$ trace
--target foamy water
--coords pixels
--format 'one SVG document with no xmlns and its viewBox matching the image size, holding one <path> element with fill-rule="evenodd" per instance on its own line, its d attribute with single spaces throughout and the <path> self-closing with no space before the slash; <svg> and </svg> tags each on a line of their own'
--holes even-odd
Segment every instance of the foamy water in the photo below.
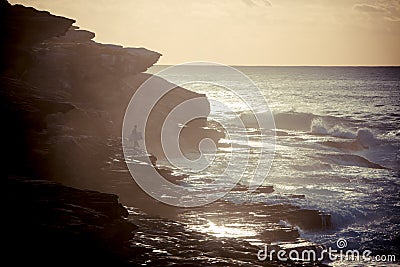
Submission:
<svg viewBox="0 0 400 267">
<path fill-rule="evenodd" d="M 351 248 L 368 249 L 377 253 L 397 251 L 400 232 L 399 164 L 400 118 L 400 68 L 300 67 L 238 67 L 238 69 L 250 77 L 261 90 L 274 114 L 277 129 L 274 163 L 264 184 L 274 186 L 275 192 L 271 194 L 261 194 L 251 197 L 245 194 L 228 194 L 225 199 L 237 203 L 252 201 L 270 204 L 277 203 L 287 203 L 320 210 L 331 214 L 335 229 L 324 232 L 302 232 L 303 237 L 330 246 L 339 238 L 345 238 Z M 190 90 L 206 94 L 211 101 L 211 109 L 210 120 L 219 120 L 237 130 L 229 140 L 221 140 L 229 144 L 237 142 L 240 146 L 233 152 L 237 155 L 243 154 L 243 163 L 248 156 L 250 162 L 257 162 L 257 154 L 260 148 L 271 149 L 269 140 L 265 139 L 257 130 L 252 113 L 256 112 L 262 115 L 267 109 L 256 102 L 250 103 L 252 111 L 237 98 L 222 88 L 214 86 L 194 83 L 186 86 Z M 202 173 L 191 173 L 190 178 L 184 182 L 201 190 L 212 176 L 217 176 L 224 165 L 222 160 L 216 160 L 214 165 Z M 218 149 L 218 156 L 222 159 L 228 156 L 233 150 L 224 146 Z M 247 127 L 246 132 L 235 126 L 235 119 L 238 115 Z M 250 96 L 254 93 L 243 85 L 240 92 Z M 251 168 L 244 176 L 241 183 L 246 184 L 246 179 L 251 176 Z M 248 136 L 250 142 L 242 143 L 242 135 Z M 289 195 L 305 195 L 305 198 L 293 198 Z M 190 73 L 195 71 L 204 67 L 191 67 Z M 229 106 L 231 111 L 218 104 L 218 102 Z M 151 72 L 156 73 L 162 67 L 155 67 Z M 217 71 L 210 69 L 210 75 L 217 75 Z M 241 160 L 232 164 L 242 164 Z"/>
</svg>

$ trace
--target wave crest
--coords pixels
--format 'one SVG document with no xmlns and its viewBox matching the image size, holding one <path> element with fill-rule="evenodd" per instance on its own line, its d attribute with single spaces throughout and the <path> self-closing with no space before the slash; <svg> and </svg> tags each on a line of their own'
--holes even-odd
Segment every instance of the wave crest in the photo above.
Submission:
<svg viewBox="0 0 400 267">
<path fill-rule="evenodd" d="M 334 125 L 333 127 L 329 127 L 321 118 L 317 118 L 311 121 L 311 126 L 311 130 L 310 128 L 311 133 L 315 134 L 324 135 L 329 135 L 335 137 L 347 139 L 356 139 L 360 145 L 364 148 L 368 148 L 372 146 L 377 145 L 378 141 L 371 130 L 365 128 L 359 129 L 355 132 L 351 131 L 340 125 Z"/>
</svg>

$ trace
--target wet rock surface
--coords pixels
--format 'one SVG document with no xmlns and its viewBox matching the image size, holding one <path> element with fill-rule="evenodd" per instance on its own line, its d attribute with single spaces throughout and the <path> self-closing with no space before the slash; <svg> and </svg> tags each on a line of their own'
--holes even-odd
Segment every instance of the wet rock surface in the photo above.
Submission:
<svg viewBox="0 0 400 267">
<path fill-rule="evenodd" d="M 150 217 L 139 210 L 135 208 L 128 208 L 129 214 L 129 220 L 139 227 L 135 235 L 131 241 L 132 246 L 149 249 L 142 256 L 147 255 L 148 260 L 145 264 L 159 266 L 262 266 L 325 266 L 319 262 L 302 262 L 288 261 L 283 263 L 274 258 L 261 261 L 257 258 L 257 254 L 263 246 L 252 245 L 248 242 L 241 239 L 221 236 L 217 237 L 212 235 L 199 232 L 189 228 L 188 225 L 173 221 L 155 217 Z M 270 247 L 277 250 L 282 249 L 290 250 L 285 245 L 290 244 L 292 249 L 300 251 L 307 249 L 312 249 L 316 251 L 321 251 L 322 247 L 307 241 L 299 239 L 293 242 L 294 238 L 290 238 L 292 242 L 283 242 L 279 245 L 274 245 Z"/>
<path fill-rule="evenodd" d="M 127 206 L 130 213 L 129 219 L 139 227 L 132 243 L 135 246 L 151 249 L 145 253 L 150 265 L 189 264 L 204 266 L 213 265 L 260 265 L 279 264 L 278 259 L 269 259 L 268 263 L 257 261 L 257 253 L 265 244 L 277 250 L 284 249 L 288 251 L 293 248 L 299 251 L 310 249 L 321 252 L 323 246 L 311 242 L 300 237 L 301 230 L 323 232 L 333 227 L 329 214 L 324 214 L 317 210 L 305 210 L 296 206 L 283 204 L 269 205 L 262 203 L 245 203 L 235 204 L 229 201 L 221 200 L 202 207 L 188 209 L 176 208 L 154 201 L 143 193 L 132 180 L 126 167 L 122 151 L 114 150 L 115 154 L 110 156 L 107 167 L 103 169 L 104 173 L 115 173 L 109 178 L 107 191 L 112 191 L 118 194 Z M 239 185 L 230 192 L 236 194 L 246 194 L 250 197 L 273 192 L 273 186 L 265 186 L 261 189 L 250 194 L 247 187 L 243 185 Z M 167 179 L 180 185 L 191 178 L 187 176 L 175 176 L 173 170 L 159 166 L 160 173 Z M 317 262 L 293 262 L 289 264 L 312 266 L 321 264 Z M 138 153 L 135 164 L 140 164 L 144 169 L 153 167 L 146 164 L 140 163 L 140 153 Z M 294 198 L 304 198 L 304 195 L 290 195 Z M 141 207 L 147 211 L 145 213 L 136 207 Z M 154 217 L 158 213 L 163 217 Z M 210 241 L 214 246 L 209 245 Z"/>
<path fill-rule="evenodd" d="M 298 242 L 300 235 L 300 230 L 309 230 L 322 231 L 330 229 L 332 225 L 329 214 L 325 214 L 315 210 L 306 210 L 296 206 L 283 204 L 273 205 L 268 205 L 264 203 L 248 203 L 234 204 L 227 201 L 221 200 L 202 207 L 194 208 L 189 211 L 186 210 L 179 215 L 179 219 L 189 225 L 194 229 L 201 231 L 210 232 L 216 235 L 225 235 L 237 237 L 247 240 L 256 244 L 285 241 Z"/>
<path fill-rule="evenodd" d="M 253 206 L 246 217 L 242 206 L 229 208 L 222 202 L 209 206 L 214 212 L 208 212 L 209 218 L 221 224 L 221 218 L 232 224 L 241 216 L 241 225 L 250 226 L 242 221 L 250 220 L 257 225 L 255 218 L 263 219 L 265 229 L 254 236 L 247 237 L 252 239 L 246 240 L 245 236 L 230 236 L 229 231 L 218 237 L 211 231 L 203 232 L 195 230 L 193 221 L 203 216 L 199 211 L 181 213 L 181 222 L 148 215 L 140 210 L 132 207 L 124 208 L 118 201 L 118 197 L 114 195 L 66 187 L 56 183 L 40 180 L 31 180 L 27 178 L 11 177 L 2 181 L 1 188 L 2 203 L 7 203 L 2 211 L 8 215 L 4 221 L 3 241 L 7 244 L 5 256 L 7 261 L 16 265 L 37 263 L 42 266 L 59 265 L 64 266 L 74 264 L 94 264 L 118 266 L 134 266 L 138 265 L 153 266 L 282 266 L 276 258 L 259 261 L 256 255 L 262 247 L 261 243 L 270 245 L 272 241 L 282 241 L 270 247 L 276 249 L 283 249 L 289 245 L 299 251 L 306 249 L 322 250 L 320 246 L 298 238 L 298 232 L 293 228 L 277 224 L 281 214 L 277 212 L 284 207 L 263 207 L 263 214 Z M 317 262 L 298 262 L 288 261 L 284 266 L 314 266 L 321 264 Z M 242 209 L 241 214 L 232 211 Z M 259 245 L 253 241 L 259 237 Z M 22 252 L 25 257 L 17 257 Z M 271 218 L 264 217 L 267 212 Z M 223 213 L 216 208 L 223 208 Z"/>
</svg>

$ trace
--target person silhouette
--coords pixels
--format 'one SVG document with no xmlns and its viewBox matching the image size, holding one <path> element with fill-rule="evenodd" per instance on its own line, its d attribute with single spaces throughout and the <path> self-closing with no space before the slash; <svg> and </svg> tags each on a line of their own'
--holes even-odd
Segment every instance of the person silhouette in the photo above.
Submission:
<svg viewBox="0 0 400 267">
<path fill-rule="evenodd" d="M 142 139 L 141 134 L 141 133 L 137 131 L 137 125 L 134 125 L 134 127 L 131 132 L 130 139 L 130 140 L 133 144 L 133 148 L 140 148 L 139 143 L 138 141 Z"/>
</svg>

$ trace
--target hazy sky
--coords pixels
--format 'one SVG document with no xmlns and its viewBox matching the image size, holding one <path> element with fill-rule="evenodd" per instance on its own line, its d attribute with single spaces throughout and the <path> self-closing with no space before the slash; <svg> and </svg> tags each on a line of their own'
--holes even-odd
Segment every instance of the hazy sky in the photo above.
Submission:
<svg viewBox="0 0 400 267">
<path fill-rule="evenodd" d="M 192 61 L 211 61 L 235 65 L 400 65 L 400 0 L 241 0 L 65 0 L 11 0 L 10 3 L 21 3 L 75 19 L 81 28 L 88 29 L 96 33 L 95 40 L 99 42 L 121 44 L 125 46 L 143 47 L 163 53 L 160 64 L 174 64 Z"/>
</svg>

